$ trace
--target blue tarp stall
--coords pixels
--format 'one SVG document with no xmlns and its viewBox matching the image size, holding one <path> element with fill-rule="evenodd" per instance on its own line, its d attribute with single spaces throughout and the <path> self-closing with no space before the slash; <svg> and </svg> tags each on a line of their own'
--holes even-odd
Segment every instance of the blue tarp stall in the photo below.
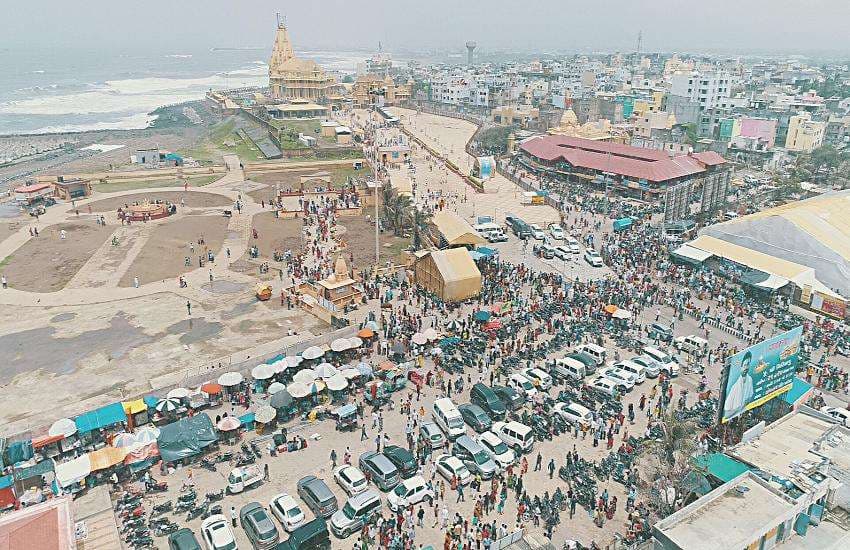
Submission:
<svg viewBox="0 0 850 550">
<path fill-rule="evenodd" d="M 34 465 L 15 469 L 13 474 L 15 481 L 20 481 L 43 475 L 49 473 L 54 472 L 55 467 L 53 459 L 46 459 Z"/>
<path fill-rule="evenodd" d="M 79 416 L 74 420 L 77 427 L 78 433 L 83 434 L 120 423 L 126 423 L 127 417 L 123 405 L 119 402 L 101 408 L 94 411 L 90 411 Z"/>
<path fill-rule="evenodd" d="M 633 222 L 632 218 L 627 217 L 625 218 L 618 219 L 613 222 L 613 227 L 614 231 L 622 231 L 629 228 Z"/>
<path fill-rule="evenodd" d="M 253 411 L 238 417 L 245 429 L 250 431 L 254 429 L 255 419 L 255 414 Z"/>
<path fill-rule="evenodd" d="M 187 417 L 161 427 L 157 441 L 161 458 L 167 463 L 196 455 L 217 441 L 217 435 L 211 420 L 207 414 L 202 413 Z"/>
<path fill-rule="evenodd" d="M 155 406 L 160 400 L 158 397 L 152 396 L 144 396 L 143 400 L 146 406 L 150 409 L 154 408 Z"/>
<path fill-rule="evenodd" d="M 31 440 L 26 440 L 14 442 L 9 444 L 6 453 L 7 459 L 7 463 L 11 465 L 29 460 L 34 456 L 34 452 Z"/>
</svg>

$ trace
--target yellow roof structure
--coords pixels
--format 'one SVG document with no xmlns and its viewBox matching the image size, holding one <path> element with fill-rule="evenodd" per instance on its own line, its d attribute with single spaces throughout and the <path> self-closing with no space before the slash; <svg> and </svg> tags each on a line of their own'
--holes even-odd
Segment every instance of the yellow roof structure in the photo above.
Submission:
<svg viewBox="0 0 850 550">
<path fill-rule="evenodd" d="M 417 258 L 414 267 L 416 282 L 439 296 L 446 301 L 456 301 L 468 299 L 479 294 L 481 289 L 482 276 L 467 249 L 461 247 L 442 250 L 420 251 L 415 254 Z"/>
<path fill-rule="evenodd" d="M 142 398 L 137 400 L 122 402 L 122 403 L 126 415 L 136 414 L 143 411 L 147 410 L 147 406 Z"/>
<path fill-rule="evenodd" d="M 449 246 L 476 245 L 486 243 L 486 240 L 475 231 L 470 224 L 452 212 L 444 211 L 440 211 L 432 216 L 432 221 Z"/>
<path fill-rule="evenodd" d="M 431 256 L 435 264 L 443 276 L 445 282 L 453 282 L 465 280 L 472 278 L 480 278 L 481 274 L 467 250 L 462 248 L 449 248 L 451 249 L 432 251 Z"/>
</svg>

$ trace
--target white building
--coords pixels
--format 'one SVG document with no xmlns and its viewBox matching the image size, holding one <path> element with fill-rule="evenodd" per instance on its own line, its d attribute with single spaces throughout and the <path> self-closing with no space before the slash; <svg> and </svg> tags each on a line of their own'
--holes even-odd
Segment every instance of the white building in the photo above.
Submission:
<svg viewBox="0 0 850 550">
<path fill-rule="evenodd" d="M 727 108 L 729 104 L 731 81 L 729 74 L 723 71 L 713 72 L 702 72 L 695 71 L 684 73 L 676 73 L 670 76 L 670 94 L 685 97 L 698 104 L 700 111 L 717 108 Z"/>
</svg>

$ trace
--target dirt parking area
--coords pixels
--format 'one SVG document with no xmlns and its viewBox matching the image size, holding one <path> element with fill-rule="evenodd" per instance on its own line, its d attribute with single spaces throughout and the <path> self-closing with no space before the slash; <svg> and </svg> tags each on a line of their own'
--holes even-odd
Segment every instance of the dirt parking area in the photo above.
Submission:
<svg viewBox="0 0 850 550">
<path fill-rule="evenodd" d="M 339 218 L 337 224 L 344 229 L 337 239 L 340 244 L 345 244 L 346 258 L 350 252 L 353 256 L 353 268 L 357 270 L 374 265 L 375 236 L 374 222 L 363 216 L 347 217 Z M 380 234 L 380 263 L 397 260 L 402 252 L 410 243 L 410 239 L 394 236 L 391 231 L 385 231 Z"/>
<path fill-rule="evenodd" d="M 371 173 L 371 167 L 364 161 L 364 167 L 356 171 L 351 164 L 339 165 L 317 165 L 308 169 L 302 169 L 272 173 L 248 175 L 251 181 L 265 185 L 265 187 L 247 193 L 257 202 L 263 200 L 268 202 L 274 193 L 274 188 L 277 184 L 281 190 L 300 188 L 300 177 L 323 172 L 329 173 L 333 187 L 338 187 L 348 182 L 349 177 L 368 177 Z"/>
<path fill-rule="evenodd" d="M 141 284 L 172 278 L 197 268 L 199 255 L 206 257 L 206 251 L 211 250 L 217 255 L 226 235 L 228 219 L 221 216 L 188 216 L 161 224 L 152 232 L 151 236 L 120 281 L 119 286 L 125 287 L 132 286 L 134 277 L 138 277 Z M 191 266 L 185 266 L 185 260 L 187 256 L 191 259 Z M 197 244 L 202 235 L 204 244 Z M 214 269 L 216 264 L 205 264 Z M 224 257 L 215 261 L 225 262 Z"/>
<path fill-rule="evenodd" d="M 253 216 L 252 226 L 257 232 L 258 238 L 249 240 L 249 247 L 256 244 L 259 248 L 260 258 L 271 259 L 275 250 L 285 251 L 290 250 L 296 255 L 301 249 L 301 234 L 303 226 L 301 218 L 282 219 L 276 218 L 274 212 L 266 212 Z M 249 251 L 245 250 L 246 256 Z"/>
<path fill-rule="evenodd" d="M 101 226 L 91 222 L 80 221 L 57 224 L 40 231 L 39 237 L 32 238 L 10 256 L 0 262 L 3 271 L 9 282 L 10 287 L 25 291 L 36 292 L 54 292 L 63 288 L 92 256 L 114 230 L 114 226 Z M 61 239 L 61 230 L 66 231 L 66 239 Z"/>
<path fill-rule="evenodd" d="M 91 207 L 91 212 L 110 212 L 115 211 L 119 208 L 136 202 L 162 200 L 179 204 L 182 198 L 186 207 L 217 207 L 232 206 L 234 201 L 224 196 L 212 193 L 198 192 L 185 192 L 176 191 L 172 192 L 139 193 L 114 197 L 96 201 L 79 208 L 81 213 L 87 213 Z M 76 209 L 71 209 L 68 213 L 73 213 Z"/>
</svg>

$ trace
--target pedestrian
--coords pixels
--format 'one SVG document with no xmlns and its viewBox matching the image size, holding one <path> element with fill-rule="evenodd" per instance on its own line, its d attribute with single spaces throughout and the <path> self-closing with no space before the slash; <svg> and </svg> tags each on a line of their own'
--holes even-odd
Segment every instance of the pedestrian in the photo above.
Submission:
<svg viewBox="0 0 850 550">
<path fill-rule="evenodd" d="M 265 463 L 264 466 L 264 479 L 265 481 L 269 481 L 270 479 L 269 467 L 268 463 Z"/>
<path fill-rule="evenodd" d="M 540 471 L 542 468 L 542 456 L 540 452 L 537 453 L 535 464 L 534 471 Z"/>
<path fill-rule="evenodd" d="M 332 449 L 330 453 L 330 459 L 332 463 L 332 468 L 335 468 L 337 465 L 337 454 L 335 450 L 336 449 Z"/>
<path fill-rule="evenodd" d="M 549 478 L 553 480 L 553 475 L 556 468 L 555 462 L 553 458 L 552 457 L 549 462 L 547 467 L 549 472 Z"/>
<path fill-rule="evenodd" d="M 189 317 L 190 315 L 191 317 L 191 305 L 190 301 L 187 300 L 186 305 Z"/>
<path fill-rule="evenodd" d="M 361 425 L 361 435 L 360 440 L 361 442 L 369 438 L 368 437 L 366 430 L 365 423 Z"/>
<path fill-rule="evenodd" d="M 8 282 L 6 277 L 5 274 L 1 276 L 0 277 L 0 283 L 2 283 L 2 288 L 5 289 L 8 287 Z"/>
<path fill-rule="evenodd" d="M 232 527 L 235 528 L 237 527 L 237 512 L 235 506 L 231 506 L 231 510 L 230 511 L 232 523 Z"/>
<path fill-rule="evenodd" d="M 139 288 L 140 284 L 138 276 L 134 276 L 133 282 L 134 288 Z"/>
</svg>

